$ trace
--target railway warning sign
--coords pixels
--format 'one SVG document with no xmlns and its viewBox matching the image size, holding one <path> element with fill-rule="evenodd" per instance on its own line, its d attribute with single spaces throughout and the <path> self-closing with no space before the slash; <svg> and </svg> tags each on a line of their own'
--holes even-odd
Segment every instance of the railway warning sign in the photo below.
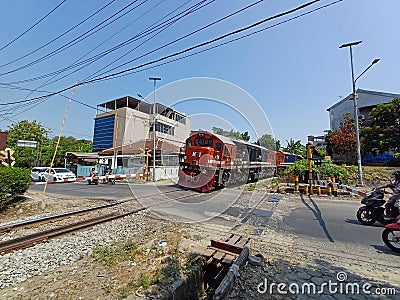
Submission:
<svg viewBox="0 0 400 300">
<path fill-rule="evenodd" d="M 2 159 L 1 164 L 11 167 L 12 166 L 15 164 L 15 159 L 13 156 L 14 152 L 12 149 L 8 148 L 7 148 L 4 150 L 0 151 L 0 156 L 2 156 Z"/>
</svg>

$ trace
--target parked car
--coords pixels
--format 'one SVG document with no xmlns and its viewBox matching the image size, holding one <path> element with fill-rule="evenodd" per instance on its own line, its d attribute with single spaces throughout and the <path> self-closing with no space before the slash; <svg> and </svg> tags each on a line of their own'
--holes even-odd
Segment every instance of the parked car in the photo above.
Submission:
<svg viewBox="0 0 400 300">
<path fill-rule="evenodd" d="M 42 177 L 43 179 L 45 178 L 41 176 L 43 175 L 41 174 L 45 172 L 48 170 L 48 167 L 35 167 L 31 169 L 31 177 L 32 181 L 42 181 Z"/>
<path fill-rule="evenodd" d="M 65 181 L 72 182 L 76 181 L 76 177 L 74 173 L 73 173 L 69 170 L 65 168 L 51 168 L 49 172 L 49 168 L 45 168 L 47 169 L 39 175 L 40 179 L 40 181 L 46 181 L 48 178 L 48 181 L 64 182 Z"/>
</svg>

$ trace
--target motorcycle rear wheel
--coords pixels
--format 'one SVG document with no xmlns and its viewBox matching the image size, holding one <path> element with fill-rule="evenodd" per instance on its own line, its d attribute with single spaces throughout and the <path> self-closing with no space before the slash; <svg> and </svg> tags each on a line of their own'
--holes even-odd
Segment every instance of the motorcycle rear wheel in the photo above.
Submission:
<svg viewBox="0 0 400 300">
<path fill-rule="evenodd" d="M 358 210 L 356 215 L 359 222 L 365 225 L 371 225 L 375 223 L 376 221 L 376 220 L 372 211 L 366 207 L 360 207 Z"/>
<path fill-rule="evenodd" d="M 382 233 L 382 238 L 384 242 L 389 248 L 395 252 L 400 253 L 400 229 L 387 228 L 386 227 Z"/>
</svg>

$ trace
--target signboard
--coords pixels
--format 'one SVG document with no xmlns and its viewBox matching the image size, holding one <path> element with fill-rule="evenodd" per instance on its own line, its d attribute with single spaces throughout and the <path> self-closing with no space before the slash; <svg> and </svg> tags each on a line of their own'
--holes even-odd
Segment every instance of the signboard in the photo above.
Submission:
<svg viewBox="0 0 400 300">
<path fill-rule="evenodd" d="M 15 163 L 15 159 L 12 155 L 14 154 L 14 151 L 12 149 L 8 148 L 4 149 L 6 150 L 0 151 L 1 156 L 3 156 L 4 157 L 0 164 L 2 164 L 6 166 L 10 166 L 10 167 L 14 165 Z"/>
<path fill-rule="evenodd" d="M 37 146 L 37 141 L 23 140 L 17 140 L 17 146 L 20 147 L 36 148 Z"/>
</svg>

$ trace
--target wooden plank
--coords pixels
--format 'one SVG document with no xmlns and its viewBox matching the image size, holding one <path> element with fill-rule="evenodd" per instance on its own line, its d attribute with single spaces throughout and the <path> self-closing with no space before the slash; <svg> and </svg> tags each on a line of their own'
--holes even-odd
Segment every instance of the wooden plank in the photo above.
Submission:
<svg viewBox="0 0 400 300">
<path fill-rule="evenodd" d="M 230 252 L 236 254 L 240 254 L 243 249 L 244 248 L 236 245 L 233 245 L 226 242 L 215 240 L 211 240 L 211 247 L 214 248 L 221 249 L 219 250 Z"/>
<path fill-rule="evenodd" d="M 242 237 L 238 235 L 234 235 L 232 236 L 231 236 L 229 240 L 226 241 L 227 243 L 232 244 L 236 244 Z"/>
<path fill-rule="evenodd" d="M 208 259 L 209 258 L 213 256 L 216 251 L 217 250 L 211 249 L 207 249 L 202 255 Z"/>
<path fill-rule="evenodd" d="M 216 252 L 213 256 L 214 259 L 218 261 L 221 261 L 224 257 L 226 255 L 225 253 L 220 251 L 216 251 Z"/>
<path fill-rule="evenodd" d="M 236 245 L 243 248 L 249 241 L 250 240 L 249 238 L 241 237 L 241 239 L 234 245 Z"/>
<path fill-rule="evenodd" d="M 233 262 L 236 258 L 235 256 L 228 254 L 226 254 L 222 261 L 223 264 L 227 264 L 229 265 L 233 263 Z"/>
</svg>

